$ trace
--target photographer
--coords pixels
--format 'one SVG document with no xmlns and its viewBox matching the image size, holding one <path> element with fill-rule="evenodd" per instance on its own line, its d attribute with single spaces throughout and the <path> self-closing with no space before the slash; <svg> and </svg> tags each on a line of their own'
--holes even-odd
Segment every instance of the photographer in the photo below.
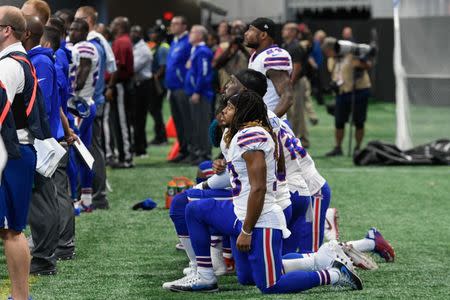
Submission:
<svg viewBox="0 0 450 300">
<path fill-rule="evenodd" d="M 231 24 L 231 37 L 230 42 L 221 43 L 218 49 L 216 50 L 212 64 L 213 68 L 218 69 L 219 85 L 221 92 L 230 79 L 230 75 L 239 72 L 239 71 L 247 68 L 249 56 L 250 56 L 249 52 L 243 44 L 244 38 L 244 33 L 246 29 L 246 25 L 242 21 L 236 20 Z"/>
<path fill-rule="evenodd" d="M 336 93 L 335 122 L 335 134 L 336 144 L 334 149 L 326 154 L 326 156 L 340 156 L 343 154 L 341 146 L 344 136 L 345 123 L 350 119 L 351 125 L 355 125 L 356 129 L 355 133 L 356 145 L 354 151 L 359 151 L 364 135 L 364 124 L 366 119 L 368 102 L 371 84 L 367 70 L 370 70 L 372 64 L 368 55 L 358 56 L 354 55 L 355 51 L 343 49 L 337 50 L 338 41 L 334 38 L 326 37 L 322 46 L 322 49 L 327 57 L 332 59 L 329 62 L 328 67 L 331 73 L 332 85 Z M 354 44 L 356 50 L 359 45 Z"/>
</svg>

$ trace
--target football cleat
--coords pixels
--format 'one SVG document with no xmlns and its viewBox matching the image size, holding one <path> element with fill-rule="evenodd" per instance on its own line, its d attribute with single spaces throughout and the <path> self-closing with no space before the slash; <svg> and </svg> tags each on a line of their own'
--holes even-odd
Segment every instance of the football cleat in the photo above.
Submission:
<svg viewBox="0 0 450 300">
<path fill-rule="evenodd" d="M 339 216 L 338 212 L 336 208 L 328 208 L 326 212 L 325 225 L 324 237 L 329 241 L 334 240 L 339 240 L 339 233 L 338 220 Z"/>
<path fill-rule="evenodd" d="M 353 247 L 352 245 L 344 243 L 340 243 L 341 246 L 346 255 L 352 259 L 353 265 L 359 268 L 366 270 L 374 270 L 378 269 L 378 266 L 374 260 L 369 256 L 358 250 Z"/>
<path fill-rule="evenodd" d="M 227 270 L 227 274 L 231 274 L 235 272 L 235 262 L 233 258 L 230 258 L 224 257 L 224 259 L 226 266 Z"/>
<path fill-rule="evenodd" d="M 218 289 L 217 280 L 215 276 L 208 280 L 202 277 L 199 273 L 195 273 L 184 280 L 172 285 L 169 289 L 174 292 L 216 292 L 220 289 Z"/>
<path fill-rule="evenodd" d="M 195 271 L 196 271 L 195 265 L 193 263 L 189 262 L 189 266 L 183 269 L 183 274 L 186 275 L 187 275 Z"/>
<path fill-rule="evenodd" d="M 344 265 L 352 271 L 354 270 L 354 266 L 352 260 L 346 255 L 341 246 L 335 239 L 331 241 L 323 244 L 319 249 L 314 255 L 314 267 L 316 271 L 324 270 L 330 268 L 336 260 L 340 261 Z"/>
<path fill-rule="evenodd" d="M 383 258 L 387 262 L 393 262 L 395 258 L 395 251 L 394 249 L 387 240 L 385 240 L 381 233 L 374 227 L 372 227 L 368 232 L 365 238 L 374 240 L 375 242 L 375 247 L 373 251 Z"/>
<path fill-rule="evenodd" d="M 339 272 L 339 281 L 334 284 L 335 286 L 344 287 L 350 287 L 354 290 L 362 290 L 363 288 L 362 282 L 355 272 L 351 270 L 339 260 L 337 260 L 333 263 L 332 268 L 337 269 Z"/>
<path fill-rule="evenodd" d="M 86 213 L 91 213 L 93 210 L 93 206 L 92 204 L 88 205 L 86 205 L 82 202 L 84 201 L 80 201 L 81 212 Z"/>
<path fill-rule="evenodd" d="M 180 243 L 177 243 L 176 246 L 176 250 L 183 251 L 185 250 L 184 246 Z"/>
<path fill-rule="evenodd" d="M 191 271 L 193 270 L 189 268 L 190 272 L 186 274 L 185 275 L 185 276 L 179 279 L 174 281 L 168 282 L 163 283 L 162 287 L 165 289 L 170 290 L 171 286 L 184 283 L 187 280 L 191 277 L 195 275 L 196 275 L 197 272 L 195 271 Z"/>
</svg>

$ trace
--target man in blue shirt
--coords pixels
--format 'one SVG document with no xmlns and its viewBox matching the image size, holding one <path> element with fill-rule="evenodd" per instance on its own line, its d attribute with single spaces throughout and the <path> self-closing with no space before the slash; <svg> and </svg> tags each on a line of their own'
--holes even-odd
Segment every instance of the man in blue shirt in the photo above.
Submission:
<svg viewBox="0 0 450 300">
<path fill-rule="evenodd" d="M 211 118 L 211 105 L 214 95 L 212 84 L 213 77 L 211 65 L 213 57 L 213 53 L 205 43 L 208 33 L 207 29 L 203 26 L 199 25 L 194 25 L 190 31 L 189 40 L 192 46 L 190 57 L 186 65 L 188 70 L 187 71 L 184 84 L 186 94 L 189 96 L 192 121 L 192 152 L 194 159 L 190 162 L 194 165 L 197 165 L 203 161 L 211 159 L 211 148 L 208 131 Z"/>
<path fill-rule="evenodd" d="M 58 202 L 55 191 L 56 187 L 53 178 L 45 177 L 36 172 L 35 177 L 32 199 L 29 211 L 29 222 L 34 246 L 31 252 L 32 256 L 30 271 L 31 274 L 42 275 L 51 275 L 56 273 L 56 258 L 55 251 L 58 245 L 59 233 L 59 227 Z M 44 27 L 39 18 L 35 16 L 26 16 L 27 29 L 25 33 L 25 37 L 22 41 L 24 47 L 27 51 L 31 62 L 36 70 L 36 74 L 39 86 L 45 99 L 45 105 L 52 135 L 56 139 L 58 139 L 58 130 L 61 121 L 60 116 L 60 106 L 57 82 L 56 70 L 54 65 L 53 50 L 40 46 L 41 38 L 44 32 Z"/>
<path fill-rule="evenodd" d="M 172 116 L 174 121 L 180 146 L 180 151 L 178 156 L 170 162 L 178 163 L 189 158 L 190 150 L 188 147 L 191 141 L 192 127 L 192 120 L 189 108 L 190 107 L 189 100 L 184 90 L 184 82 L 186 74 L 186 63 L 190 55 L 191 46 L 189 43 L 186 18 L 182 16 L 176 16 L 172 19 L 170 28 L 174 36 L 167 58 L 166 65 L 165 83 L 167 88 L 170 92 L 170 100 Z"/>
</svg>

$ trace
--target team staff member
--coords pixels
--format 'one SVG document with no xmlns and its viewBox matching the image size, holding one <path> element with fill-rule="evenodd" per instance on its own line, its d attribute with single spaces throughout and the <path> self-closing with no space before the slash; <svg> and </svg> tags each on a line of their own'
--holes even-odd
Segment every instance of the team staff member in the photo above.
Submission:
<svg viewBox="0 0 450 300">
<path fill-rule="evenodd" d="M 58 201 L 56 195 L 56 188 L 53 178 L 44 177 L 36 171 L 32 199 L 29 214 L 29 221 L 33 243 L 30 273 L 41 275 L 51 275 L 56 273 L 56 260 L 55 251 L 58 244 L 59 234 L 58 230 L 59 218 L 58 212 L 59 208 Z M 28 56 L 36 71 L 38 83 L 44 97 L 46 110 L 52 134 L 52 136 L 58 141 L 58 129 L 60 125 L 60 105 L 58 91 L 56 70 L 54 65 L 53 50 L 40 46 L 40 41 L 44 31 L 44 27 L 39 18 L 35 16 L 26 16 L 27 28 L 22 43 L 24 47 L 28 52 Z"/>
<path fill-rule="evenodd" d="M 171 44 L 166 64 L 165 84 L 170 93 L 170 103 L 172 116 L 174 121 L 180 146 L 180 151 L 178 156 L 174 158 L 171 162 L 177 163 L 188 158 L 190 153 L 189 145 L 191 140 L 192 127 L 191 124 L 192 120 L 189 107 L 190 107 L 189 100 L 184 91 L 184 82 L 186 74 L 186 64 L 190 56 L 191 46 L 189 42 L 187 27 L 187 19 L 183 16 L 176 16 L 172 19 L 170 29 L 174 37 Z"/>
<path fill-rule="evenodd" d="M 208 131 L 210 121 L 211 105 L 214 95 L 212 84 L 212 70 L 211 65 L 213 54 L 211 50 L 206 46 L 205 42 L 207 38 L 208 32 L 204 26 L 198 25 L 194 25 L 190 31 L 189 40 L 192 46 L 190 58 L 187 63 L 187 71 L 184 83 L 185 89 L 185 93 L 189 96 L 192 122 L 192 165 L 198 165 L 203 161 L 211 159 L 211 148 Z"/>
<path fill-rule="evenodd" d="M 118 164 L 113 164 L 113 167 L 126 168 L 133 167 L 132 160 L 132 151 L 131 134 L 133 103 L 133 92 L 130 88 L 133 75 L 134 58 L 133 57 L 133 48 L 129 33 L 130 27 L 129 20 L 125 17 L 116 17 L 111 24 L 112 30 L 115 37 L 112 46 L 117 66 L 117 71 L 112 74 L 105 95 L 108 100 L 111 101 L 111 107 L 114 127 L 112 132 L 116 138 L 117 145 L 119 153 L 119 160 Z M 114 98 L 114 91 L 116 95 Z"/>
<path fill-rule="evenodd" d="M 11 107 L 14 118 L 14 126 L 17 130 L 16 137 L 9 132 L 8 136 L 13 143 L 6 142 L 10 147 L 19 151 L 14 158 L 10 157 L 3 173 L 0 189 L 0 229 L 0 235 L 3 240 L 7 265 L 12 288 L 11 295 L 13 299 L 28 299 L 29 295 L 28 279 L 30 268 L 30 253 L 27 241 L 23 233 L 27 223 L 27 216 L 30 203 L 33 180 L 36 166 L 36 156 L 33 144 L 35 138 L 44 139 L 51 136 L 41 92 L 37 85 L 35 71 L 27 57 L 26 52 L 21 43 L 26 27 L 26 23 L 22 12 L 17 8 L 9 6 L 0 6 L 0 79 L 7 88 L 7 97 L 12 104 Z M 6 138 L 2 129 L 2 137 Z M 18 146 L 13 140 L 20 142 Z"/>
<path fill-rule="evenodd" d="M 89 33 L 87 38 L 96 48 L 99 55 L 99 66 L 98 79 L 95 86 L 94 99 L 96 106 L 96 115 L 93 126 L 93 133 L 92 146 L 90 150 L 95 160 L 93 167 L 94 175 L 92 204 L 94 209 L 105 209 L 109 208 L 109 204 L 106 191 L 106 167 L 103 146 L 103 128 L 102 124 L 105 108 L 105 98 L 104 94 L 105 88 L 105 72 L 114 73 L 117 69 L 115 57 L 111 47 L 107 40 L 99 33 L 94 30 L 97 20 L 98 13 L 92 6 L 83 6 L 77 10 L 75 17 L 86 21 L 89 26 Z"/>
<path fill-rule="evenodd" d="M 327 57 L 333 57 L 333 63 L 329 65 L 332 79 L 336 84 L 337 89 L 335 115 L 335 140 L 336 144 L 334 149 L 326 154 L 328 156 L 339 156 L 343 155 L 341 146 L 343 141 L 345 124 L 350 120 L 351 126 L 354 124 L 356 128 L 355 135 L 356 142 L 355 151 L 359 151 L 364 135 L 364 124 L 366 120 L 368 104 L 368 100 L 370 93 L 371 82 L 367 71 L 371 68 L 372 63 L 366 59 L 361 59 L 350 54 L 342 56 L 337 56 L 334 47 L 337 39 L 330 37 L 326 37 L 322 49 Z M 352 108 L 353 99 L 354 103 Z"/>
<path fill-rule="evenodd" d="M 147 152 L 146 123 L 151 94 L 152 62 L 153 59 L 151 51 L 143 39 L 143 32 L 141 26 L 133 26 L 130 32 L 130 36 L 133 43 L 134 71 L 134 78 L 136 89 L 136 99 L 134 125 L 134 130 L 135 152 L 137 156 L 146 156 Z"/>
</svg>

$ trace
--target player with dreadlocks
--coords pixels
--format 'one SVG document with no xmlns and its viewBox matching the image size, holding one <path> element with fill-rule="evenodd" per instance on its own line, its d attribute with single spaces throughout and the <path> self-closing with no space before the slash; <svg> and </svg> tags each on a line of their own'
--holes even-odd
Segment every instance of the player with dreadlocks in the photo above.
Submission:
<svg viewBox="0 0 450 300">
<path fill-rule="evenodd" d="M 303 291 L 317 286 L 329 284 L 345 285 L 355 289 L 362 289 L 362 282 L 355 274 L 339 261 L 335 261 L 330 269 L 319 271 L 295 271 L 283 275 L 281 251 L 283 237 L 289 236 L 283 211 L 276 203 L 278 145 L 267 115 L 267 109 L 261 97 L 253 91 L 244 91 L 230 98 L 223 112 L 224 120 L 229 129 L 224 138 L 226 148 L 224 152 L 232 186 L 233 201 L 217 201 L 213 199 L 205 199 L 189 203 L 186 208 L 186 219 L 191 241 L 196 257 L 197 271 L 185 277 L 169 288 L 173 291 L 218 291 L 217 280 L 212 267 L 209 238 L 212 233 L 230 236 L 235 258 L 238 280 L 243 285 L 255 284 L 263 293 L 289 293 Z"/>
</svg>

